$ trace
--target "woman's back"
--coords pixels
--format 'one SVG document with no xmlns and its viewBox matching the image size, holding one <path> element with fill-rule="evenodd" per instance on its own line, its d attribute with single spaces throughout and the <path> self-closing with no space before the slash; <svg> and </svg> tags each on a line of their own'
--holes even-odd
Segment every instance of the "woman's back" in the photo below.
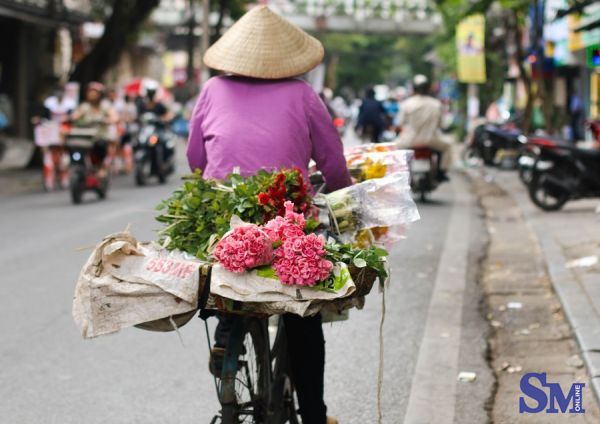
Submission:
<svg viewBox="0 0 600 424">
<path fill-rule="evenodd" d="M 349 184 L 344 162 L 340 163 L 342 145 L 323 104 L 311 87 L 302 81 L 294 79 L 274 80 L 264 80 L 236 77 L 216 77 L 207 82 L 199 98 L 193 113 L 188 150 L 188 158 L 192 167 L 202 169 L 204 176 L 211 178 L 223 178 L 237 167 L 243 175 L 250 175 L 261 169 L 273 170 L 283 167 L 298 167 L 306 174 L 309 161 L 314 158 L 332 187 Z M 335 164 L 328 163 L 328 157 L 334 158 Z"/>
</svg>

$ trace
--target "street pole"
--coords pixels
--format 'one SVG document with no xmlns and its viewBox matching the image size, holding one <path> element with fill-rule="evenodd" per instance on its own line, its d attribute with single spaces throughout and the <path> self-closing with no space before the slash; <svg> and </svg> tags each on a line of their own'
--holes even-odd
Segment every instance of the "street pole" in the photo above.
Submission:
<svg viewBox="0 0 600 424">
<path fill-rule="evenodd" d="M 200 67 L 201 71 L 200 76 L 200 80 L 201 86 L 208 80 L 209 76 L 208 68 L 205 65 L 202 59 L 209 47 L 210 41 L 210 27 L 209 23 L 210 7 L 210 0 L 202 0 L 203 9 L 202 22 L 202 33 L 201 54 Z"/>
<path fill-rule="evenodd" d="M 187 62 L 186 73 L 191 95 L 195 95 L 197 88 L 195 78 L 194 53 L 195 48 L 194 47 L 195 40 L 194 37 L 194 31 L 196 26 L 195 15 L 194 0 L 189 0 L 188 6 L 189 8 L 188 33 L 186 42 L 187 42 L 186 48 L 187 54 Z"/>
</svg>

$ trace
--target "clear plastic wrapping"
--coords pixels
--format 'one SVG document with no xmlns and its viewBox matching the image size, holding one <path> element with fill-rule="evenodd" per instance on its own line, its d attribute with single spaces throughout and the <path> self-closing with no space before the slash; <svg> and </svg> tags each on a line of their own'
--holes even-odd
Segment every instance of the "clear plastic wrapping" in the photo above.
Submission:
<svg viewBox="0 0 600 424">
<path fill-rule="evenodd" d="M 314 200 L 328 211 L 331 231 L 341 237 L 343 241 L 366 245 L 375 244 L 388 246 L 395 241 L 403 237 L 406 226 L 420 218 L 416 205 L 412 198 L 410 191 L 410 176 L 408 170 L 394 173 L 383 178 L 370 179 L 326 195 L 321 195 Z"/>
<path fill-rule="evenodd" d="M 413 150 L 399 150 L 395 149 L 395 145 L 386 146 L 378 145 L 373 145 L 369 150 L 362 150 L 366 148 L 361 145 L 349 150 L 345 154 L 348 168 L 354 179 L 360 182 L 371 179 L 387 177 L 398 173 L 409 174 L 410 165 L 413 155 Z"/>
</svg>

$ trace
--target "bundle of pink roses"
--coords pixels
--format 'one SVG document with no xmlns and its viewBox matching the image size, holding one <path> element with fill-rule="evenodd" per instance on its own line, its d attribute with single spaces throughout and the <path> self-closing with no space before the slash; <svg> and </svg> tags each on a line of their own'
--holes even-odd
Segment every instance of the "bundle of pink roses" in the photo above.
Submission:
<svg viewBox="0 0 600 424">
<path fill-rule="evenodd" d="M 232 232 L 223 237 L 217 244 L 214 251 L 215 258 L 228 270 L 232 272 L 239 273 L 262 265 L 269 264 L 273 261 L 273 252 L 272 243 L 268 235 L 256 225 L 252 224 L 246 224 L 235 228 Z"/>
<path fill-rule="evenodd" d="M 315 234 L 305 234 L 304 229 L 306 222 L 302 214 L 293 212 L 294 204 L 288 200 L 285 204 L 285 217 L 279 216 L 267 222 L 262 228 L 253 224 L 244 225 L 236 228 L 220 240 L 215 249 L 214 256 L 227 270 L 239 273 L 263 265 L 272 263 L 275 273 L 283 284 L 313 286 L 318 282 L 327 279 L 332 271 L 333 265 L 331 261 L 324 259 L 326 252 L 324 248 L 325 242 L 324 238 Z"/>
</svg>

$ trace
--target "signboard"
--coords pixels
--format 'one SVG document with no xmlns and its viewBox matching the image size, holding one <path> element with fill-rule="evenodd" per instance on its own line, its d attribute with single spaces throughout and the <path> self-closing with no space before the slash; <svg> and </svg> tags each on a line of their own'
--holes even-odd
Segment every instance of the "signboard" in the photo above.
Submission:
<svg viewBox="0 0 600 424">
<path fill-rule="evenodd" d="M 465 83 L 486 83 L 485 54 L 485 17 L 481 14 L 474 14 L 462 20 L 457 27 L 456 36 L 457 60 L 458 81 Z"/>
<path fill-rule="evenodd" d="M 599 68 L 600 66 L 600 44 L 598 44 L 587 47 L 587 63 L 588 67 L 593 68 Z"/>
</svg>

